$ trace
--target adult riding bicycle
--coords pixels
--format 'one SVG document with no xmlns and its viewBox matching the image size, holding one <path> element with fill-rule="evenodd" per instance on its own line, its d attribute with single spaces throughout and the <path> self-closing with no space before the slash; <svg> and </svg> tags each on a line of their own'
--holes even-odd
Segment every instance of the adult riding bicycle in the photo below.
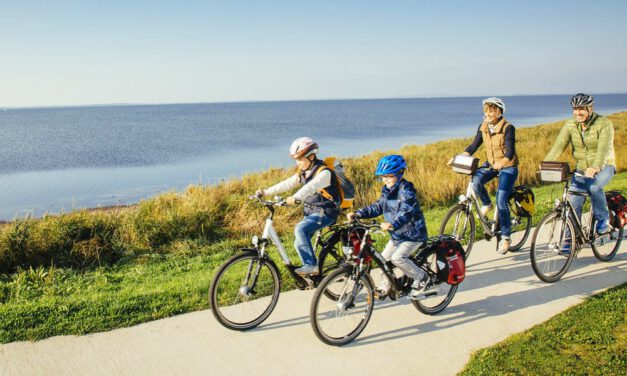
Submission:
<svg viewBox="0 0 627 376">
<path fill-rule="evenodd" d="M 388 278 L 391 287 L 387 296 L 394 300 L 410 294 L 413 281 L 408 276 L 397 277 L 394 272 L 394 264 L 386 261 L 383 256 L 372 247 L 371 233 L 382 233 L 379 224 L 368 224 L 356 221 L 352 225 L 349 238 L 353 251 L 348 265 L 331 272 L 319 285 L 312 300 L 310 312 L 311 324 L 315 334 L 323 342 L 330 345 L 339 346 L 347 344 L 357 338 L 367 325 L 373 312 L 375 293 L 375 285 L 369 273 L 376 264 L 383 272 L 382 278 Z M 428 276 L 428 284 L 422 295 L 411 301 L 414 307 L 423 313 L 431 315 L 439 313 L 448 306 L 457 291 L 458 285 L 464 278 L 464 259 L 462 245 L 451 237 L 435 237 L 428 240 L 410 260 L 420 267 Z M 333 291 L 338 297 L 330 298 L 324 291 Z"/>
<path fill-rule="evenodd" d="M 565 181 L 564 189 L 560 199 L 556 199 L 554 209 L 543 217 L 537 226 L 533 235 L 530 250 L 531 265 L 538 278 L 545 282 L 550 283 L 556 282 L 565 274 L 573 260 L 578 254 L 584 244 L 589 244 L 595 257 L 601 261 L 610 261 L 619 250 L 623 235 L 623 227 L 618 227 L 617 221 L 610 220 L 611 232 L 599 236 L 596 231 L 596 221 L 591 211 L 583 215 L 581 221 L 578 217 L 569 196 L 590 196 L 584 192 L 568 191 L 572 181 L 568 176 L 584 177 L 583 171 L 574 170 L 571 174 L 568 164 L 556 162 L 559 166 L 559 171 L 563 171 L 556 180 L 541 179 L 545 181 Z M 610 210 L 611 216 L 618 215 Z"/>
<path fill-rule="evenodd" d="M 478 170 L 475 162 L 473 167 L 466 169 L 460 169 L 453 165 L 453 171 L 471 176 L 465 195 L 460 195 L 457 204 L 450 209 L 442 221 L 439 231 L 440 235 L 449 234 L 465 245 L 465 251 L 466 259 L 470 255 L 476 237 L 475 212 L 487 241 L 493 237 L 497 238 L 497 249 L 501 237 L 500 222 L 498 210 L 494 210 L 494 214 L 491 220 L 481 214 L 479 200 L 473 188 L 472 178 Z M 533 212 L 533 194 L 529 188 L 521 185 L 515 187 L 509 199 L 511 230 L 509 251 L 516 251 L 521 249 L 531 232 L 531 216 Z"/>
<path fill-rule="evenodd" d="M 281 276 L 278 267 L 268 254 L 271 243 L 275 244 L 283 263 L 299 289 L 315 288 L 328 272 L 340 266 L 345 261 L 343 256 L 336 246 L 341 238 L 343 227 L 333 225 L 326 231 L 319 230 L 315 236 L 314 249 L 319 249 L 318 259 L 319 275 L 301 276 L 294 271 L 298 267 L 293 265 L 282 243 L 273 226 L 273 219 L 276 207 L 287 206 L 286 202 L 280 197 L 275 197 L 275 200 L 264 200 L 255 195 L 250 197 L 269 211 L 261 237 L 253 236 L 253 248 L 244 248 L 219 267 L 210 285 L 209 296 L 212 313 L 219 323 L 232 330 L 247 330 L 257 326 L 267 319 L 277 304 L 281 288 Z"/>
</svg>

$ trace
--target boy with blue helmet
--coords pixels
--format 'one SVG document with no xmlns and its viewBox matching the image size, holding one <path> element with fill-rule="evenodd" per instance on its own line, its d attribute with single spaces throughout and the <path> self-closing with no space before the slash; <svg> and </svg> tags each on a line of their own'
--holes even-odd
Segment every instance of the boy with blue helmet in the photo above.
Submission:
<svg viewBox="0 0 627 376">
<path fill-rule="evenodd" d="M 408 276 L 414 280 L 411 298 L 419 298 L 428 287 L 428 275 L 410 260 L 409 256 L 421 247 L 427 239 L 427 232 L 426 223 L 417 198 L 415 189 L 412 183 L 402 178 L 407 166 L 403 157 L 399 155 L 389 155 L 384 157 L 379 161 L 375 174 L 381 178 L 384 184 L 380 198 L 370 205 L 347 215 L 349 220 L 356 218 L 373 218 L 383 214 L 385 220 L 381 224 L 381 228 L 390 233 L 391 238 L 381 255 L 388 261 L 390 261 Z M 389 291 L 390 283 L 384 276 L 379 289 L 380 298 L 386 296 Z"/>
</svg>

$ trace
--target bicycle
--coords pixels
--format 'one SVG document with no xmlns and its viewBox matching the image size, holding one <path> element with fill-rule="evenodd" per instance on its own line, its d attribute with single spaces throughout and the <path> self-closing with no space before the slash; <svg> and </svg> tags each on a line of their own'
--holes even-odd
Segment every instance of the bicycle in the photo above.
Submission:
<svg viewBox="0 0 627 376">
<path fill-rule="evenodd" d="M 501 238 L 500 225 L 498 213 L 498 209 L 494 209 L 494 215 L 492 221 L 481 215 L 479 204 L 479 200 L 473 188 L 472 178 L 477 171 L 473 171 L 465 195 L 459 195 L 458 204 L 452 207 L 445 216 L 439 230 L 439 235 L 450 234 L 463 244 L 466 243 L 465 254 L 467 259 L 471 252 L 475 240 L 476 232 L 475 217 L 474 219 L 473 210 L 477 212 L 477 217 L 484 232 L 484 236 L 488 241 L 493 237 L 497 237 L 497 249 Z M 531 216 L 523 216 L 513 211 L 510 204 L 510 217 L 511 225 L 510 244 L 509 251 L 514 252 L 520 250 L 528 238 L 531 231 Z"/>
<path fill-rule="evenodd" d="M 316 290 L 310 308 L 310 320 L 314 332 L 321 341 L 329 345 L 340 346 L 350 343 L 361 334 L 370 320 L 374 305 L 374 283 L 370 275 L 373 265 L 377 265 L 383 272 L 382 276 L 390 281 L 390 289 L 388 295 L 393 301 L 407 295 L 411 292 L 412 279 L 405 276 L 396 277 L 394 273 L 394 265 L 384 259 L 382 255 L 372 247 L 371 233 L 381 233 L 379 224 L 367 224 L 360 222 L 353 222 L 351 233 L 354 247 L 349 264 L 330 273 L 320 284 Z M 458 284 L 452 285 L 443 280 L 437 264 L 437 247 L 433 246 L 444 239 L 453 240 L 453 237 L 436 237 L 429 239 L 425 246 L 418 250 L 417 254 L 409 258 L 428 275 L 430 286 L 419 299 L 412 299 L 412 303 L 416 309 L 425 314 L 432 315 L 439 313 L 448 306 L 457 291 Z M 323 292 L 327 290 L 334 291 L 338 297 L 332 300 Z"/>
<path fill-rule="evenodd" d="M 582 220 L 579 219 L 569 198 L 571 195 L 588 197 L 588 193 L 568 191 L 572 180 L 568 176 L 585 177 L 581 171 L 575 171 L 566 174 L 564 190 L 561 199 L 556 199 L 554 209 L 545 215 L 538 224 L 532 237 L 530 252 L 531 264 L 534 271 L 540 280 L 549 283 L 556 282 L 565 274 L 573 260 L 578 254 L 584 244 L 590 244 L 595 257 L 601 261 L 609 261 L 614 257 L 620 246 L 623 235 L 623 228 L 614 227 L 614 222 L 610 223 L 611 233 L 598 236 L 596 232 L 596 220 L 592 215 L 592 211 L 582 216 Z M 568 243 L 566 236 L 567 233 L 571 234 L 570 247 L 564 245 Z"/>
<path fill-rule="evenodd" d="M 320 274 L 316 275 L 301 276 L 294 271 L 298 267 L 293 265 L 282 243 L 273 226 L 273 219 L 276 207 L 287 206 L 286 202 L 280 197 L 275 197 L 275 200 L 264 200 L 257 196 L 251 196 L 250 199 L 255 200 L 269 210 L 261 238 L 255 235 L 252 240 L 253 248 L 242 248 L 240 252 L 230 258 L 219 267 L 210 285 L 209 296 L 212 313 L 220 324 L 230 329 L 243 331 L 256 327 L 268 318 L 277 304 L 281 288 L 281 277 L 279 269 L 267 252 L 271 242 L 276 246 L 281 260 L 298 288 L 302 290 L 316 287 L 328 272 L 340 266 L 346 259 L 335 249 L 344 230 L 341 226 L 331 225 L 327 231 L 319 230 L 314 237 L 314 249 L 320 249 L 317 257 Z M 332 297 L 332 293 L 326 292 Z"/>
</svg>

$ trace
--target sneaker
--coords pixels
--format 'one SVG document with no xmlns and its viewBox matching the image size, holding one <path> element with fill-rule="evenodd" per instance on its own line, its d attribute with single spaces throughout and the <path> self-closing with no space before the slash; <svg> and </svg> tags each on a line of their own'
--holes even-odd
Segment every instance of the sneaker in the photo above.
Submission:
<svg viewBox="0 0 627 376">
<path fill-rule="evenodd" d="M 570 256 L 571 247 L 572 243 L 570 239 L 566 239 L 568 240 L 565 240 L 561 247 L 559 251 L 559 254 L 566 257 Z"/>
<path fill-rule="evenodd" d="M 411 293 L 410 298 L 415 299 L 419 298 L 426 292 L 430 289 L 429 279 L 428 276 L 424 276 L 423 279 L 414 281 L 411 286 L 412 290 Z"/>
<path fill-rule="evenodd" d="M 506 254 L 509 250 L 511 242 L 509 238 L 502 238 L 499 243 L 499 244 L 497 248 L 497 252 L 500 254 Z"/>
<path fill-rule="evenodd" d="M 313 265 L 304 265 L 299 268 L 295 269 L 295 273 L 299 274 L 300 275 L 318 275 L 319 273 L 318 267 Z"/>
<path fill-rule="evenodd" d="M 492 208 L 492 204 L 488 204 L 490 205 L 484 205 L 480 207 L 480 214 L 484 217 L 486 217 L 488 213 L 491 209 Z"/>
<path fill-rule="evenodd" d="M 375 291 L 375 294 L 378 299 L 381 300 L 385 299 L 388 296 L 389 292 L 391 286 L 389 281 L 386 277 L 382 277 L 381 283 L 377 287 Z"/>
<path fill-rule="evenodd" d="M 607 220 L 600 220 L 602 221 L 598 221 L 596 225 L 596 229 L 597 235 L 603 235 L 607 234 L 611 232 L 611 228 Z"/>
</svg>

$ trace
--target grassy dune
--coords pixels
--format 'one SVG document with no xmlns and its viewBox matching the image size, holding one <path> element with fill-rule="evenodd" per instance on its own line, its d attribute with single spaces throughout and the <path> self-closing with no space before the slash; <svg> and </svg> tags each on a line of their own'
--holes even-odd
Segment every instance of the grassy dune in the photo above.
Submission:
<svg viewBox="0 0 627 376">
<path fill-rule="evenodd" d="M 213 270 L 240 246 L 248 245 L 250 235 L 261 230 L 266 213 L 245 198 L 258 187 L 267 186 L 289 175 L 292 171 L 274 169 L 211 187 L 191 186 L 183 193 L 168 193 L 143 201 L 136 206 L 106 211 L 80 211 L 38 219 L 18 220 L 0 227 L 0 343 L 29 339 L 33 340 L 61 334 L 84 334 L 132 325 L 185 312 L 207 308 L 207 289 Z M 469 138 L 462 140 L 450 140 L 422 146 L 407 146 L 399 150 L 409 161 L 408 178 L 416 184 L 420 193 L 430 234 L 434 235 L 452 199 L 465 189 L 469 178 L 453 174 L 445 163 L 450 156 L 462 150 L 470 142 Z M 519 180 L 534 184 L 534 169 L 559 129 L 560 122 L 517 131 L 519 154 L 523 163 Z M 372 170 L 383 152 L 375 152 L 369 155 L 345 160 L 348 172 L 358 188 L 358 206 L 377 198 L 381 184 L 372 177 Z M 277 212 L 276 223 L 285 244 L 293 243 L 292 226 L 302 216 L 300 208 L 283 208 Z M 627 116 L 626 112 L 610 116 L 617 131 L 616 146 L 621 171 L 626 169 L 625 142 Z M 550 209 L 553 199 L 562 192 L 560 185 L 535 187 L 538 211 L 535 222 Z M 627 189 L 627 171 L 614 177 L 607 189 Z M 289 278 L 284 278 L 284 289 L 293 288 Z"/>
</svg>

